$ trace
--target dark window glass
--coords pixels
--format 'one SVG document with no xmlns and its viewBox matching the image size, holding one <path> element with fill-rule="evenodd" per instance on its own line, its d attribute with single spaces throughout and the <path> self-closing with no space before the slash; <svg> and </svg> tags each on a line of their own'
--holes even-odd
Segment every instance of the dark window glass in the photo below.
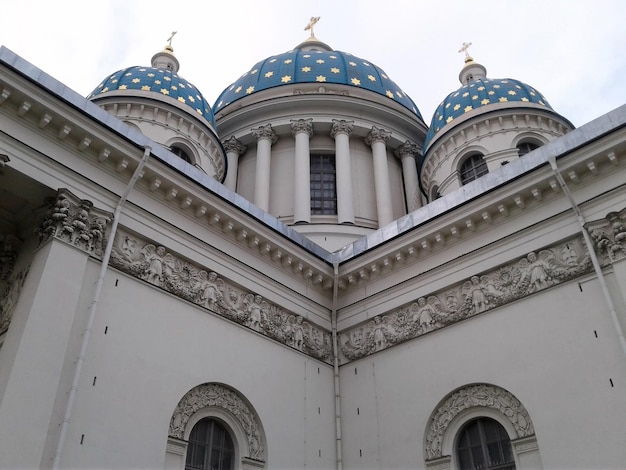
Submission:
<svg viewBox="0 0 626 470">
<path fill-rule="evenodd" d="M 217 421 L 209 417 L 198 422 L 193 428 L 189 438 L 185 470 L 232 470 L 234 467 L 234 448 L 231 436 L 227 430 Z"/>
<path fill-rule="evenodd" d="M 488 169 L 481 153 L 474 153 L 467 157 L 463 162 L 460 168 L 461 183 L 464 185 L 488 173 Z"/>
<path fill-rule="evenodd" d="M 192 161 L 189 155 L 185 150 L 178 146 L 172 146 L 170 150 L 173 153 L 187 162 L 191 164 L 192 164 Z"/>
<path fill-rule="evenodd" d="M 467 423 L 460 431 L 456 447 L 457 457 L 460 470 L 514 470 L 515 466 L 510 439 L 503 426 L 493 419 L 485 418 L 478 418 Z"/>
<path fill-rule="evenodd" d="M 539 145 L 533 142 L 520 142 L 517 147 L 519 156 L 525 155 L 526 154 L 538 148 L 540 146 Z"/>
<path fill-rule="evenodd" d="M 336 177 L 335 156 L 327 154 L 312 154 L 310 157 L 310 179 L 311 215 L 337 215 L 337 210 Z"/>
</svg>

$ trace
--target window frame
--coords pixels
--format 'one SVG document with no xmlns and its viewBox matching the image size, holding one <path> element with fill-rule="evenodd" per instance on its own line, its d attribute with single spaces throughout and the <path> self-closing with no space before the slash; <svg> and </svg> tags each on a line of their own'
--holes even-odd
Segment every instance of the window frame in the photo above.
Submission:
<svg viewBox="0 0 626 470">
<path fill-rule="evenodd" d="M 336 156 L 333 152 L 310 152 L 310 162 L 309 166 L 310 176 L 310 206 L 311 216 L 338 216 L 337 199 Z M 319 176 L 319 180 L 313 181 L 315 176 Z M 319 196 L 314 196 L 314 192 L 318 192 Z M 317 163 L 319 169 L 314 168 Z M 327 167 L 332 166 L 332 170 Z M 316 207 L 318 202 L 320 207 Z"/>
<path fill-rule="evenodd" d="M 489 170 L 486 162 L 484 158 L 484 154 L 476 151 L 477 152 L 471 152 L 465 155 L 461 161 L 458 167 L 459 178 L 462 186 L 467 184 L 489 173 Z"/>
</svg>

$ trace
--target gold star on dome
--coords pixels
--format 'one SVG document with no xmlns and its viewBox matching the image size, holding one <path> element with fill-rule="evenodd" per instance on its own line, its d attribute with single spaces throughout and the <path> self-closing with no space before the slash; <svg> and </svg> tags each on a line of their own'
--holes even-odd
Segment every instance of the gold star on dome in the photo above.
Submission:
<svg viewBox="0 0 626 470">
<path fill-rule="evenodd" d="M 387 89 L 386 94 L 388 97 L 393 99 L 394 98 L 394 94 L 389 90 L 388 91 Z"/>
<path fill-rule="evenodd" d="M 239 93 L 242 89 L 242 87 L 240 86 L 236 88 L 235 93 Z"/>
<path fill-rule="evenodd" d="M 384 74 L 381 74 L 381 75 L 384 79 L 388 79 L 388 76 Z"/>
<path fill-rule="evenodd" d="M 250 72 L 252 74 L 256 74 L 258 71 L 258 69 L 255 69 Z"/>
<path fill-rule="evenodd" d="M 196 109 L 197 112 L 202 115 L 202 111 L 200 109 Z"/>
<path fill-rule="evenodd" d="M 473 95 L 472 98 L 472 100 L 477 100 L 478 99 L 478 95 Z"/>
<path fill-rule="evenodd" d="M 445 107 L 446 109 L 450 107 L 451 103 L 448 102 Z"/>
<path fill-rule="evenodd" d="M 272 63 L 276 62 L 277 59 L 275 58 L 272 59 L 268 62 Z"/>
<path fill-rule="evenodd" d="M 311 71 L 311 67 L 307 66 L 305 66 L 301 68 L 301 71 L 307 73 L 305 72 L 309 72 Z"/>
<path fill-rule="evenodd" d="M 369 74 L 371 75 L 368 75 L 368 79 L 373 82 L 377 80 L 376 79 L 373 75 Z"/>
<path fill-rule="evenodd" d="M 316 82 L 326 82 L 326 77 L 322 75 L 318 75 L 317 77 L 316 75 Z"/>
<path fill-rule="evenodd" d="M 134 78 L 132 81 L 132 83 L 139 83 L 141 80 L 138 78 Z"/>
<path fill-rule="evenodd" d="M 330 55 L 329 58 L 333 59 L 337 59 L 337 56 L 333 55 Z"/>
<path fill-rule="evenodd" d="M 358 65 L 355 63 L 356 62 L 351 61 L 350 60 L 349 65 L 354 66 Z"/>
<path fill-rule="evenodd" d="M 485 89 L 485 87 L 483 86 L 481 86 L 476 89 L 479 91 L 484 91 Z"/>
<path fill-rule="evenodd" d="M 119 87 L 120 90 L 124 90 L 127 89 L 127 85 L 124 85 L 124 84 Z"/>
<path fill-rule="evenodd" d="M 319 59 L 315 61 L 317 62 L 315 63 L 322 64 L 325 62 L 323 59 Z"/>
<path fill-rule="evenodd" d="M 169 76 L 165 76 L 164 79 L 167 81 L 171 81 L 171 78 Z"/>
<path fill-rule="evenodd" d="M 439 115 L 438 119 L 439 121 L 443 120 L 443 116 L 441 115 Z"/>
<path fill-rule="evenodd" d="M 147 76 L 149 77 L 153 77 L 156 75 L 153 73 L 148 73 Z"/>
<path fill-rule="evenodd" d="M 500 85 L 496 84 L 492 86 L 494 87 L 493 88 L 497 89 L 500 88 Z"/>
<path fill-rule="evenodd" d="M 164 88 L 160 90 L 161 93 L 165 95 L 169 95 L 169 90 L 168 90 Z"/>
<path fill-rule="evenodd" d="M 524 97 L 523 98 L 522 96 L 521 101 L 525 102 L 529 102 L 528 98 Z"/>
<path fill-rule="evenodd" d="M 150 86 L 146 85 L 143 85 L 141 88 L 141 90 L 146 91 L 150 91 Z"/>
<path fill-rule="evenodd" d="M 530 94 L 530 95 L 534 97 L 535 96 L 536 96 L 535 92 L 531 91 Z"/>
<path fill-rule="evenodd" d="M 499 100 L 499 102 L 506 102 L 509 100 L 505 97 L 500 97 Z"/>
<path fill-rule="evenodd" d="M 396 91 L 397 96 L 401 98 L 403 97 L 402 93 L 400 91 Z"/>
<path fill-rule="evenodd" d="M 159 80 L 155 80 L 154 83 L 158 85 L 162 84 L 161 83 L 161 81 Z"/>
<path fill-rule="evenodd" d="M 220 100 L 218 104 L 218 107 L 221 107 L 223 104 L 223 100 Z"/>
<path fill-rule="evenodd" d="M 190 102 L 194 103 L 195 101 L 194 96 L 193 98 L 190 94 L 188 97 L 188 98 L 190 101 Z"/>
<path fill-rule="evenodd" d="M 140 68 L 139 71 L 143 71 L 142 72 L 146 71 L 146 68 Z"/>
<path fill-rule="evenodd" d="M 370 67 L 370 64 L 366 62 L 363 62 L 363 65 L 367 67 Z"/>
<path fill-rule="evenodd" d="M 460 108 L 461 107 L 460 104 L 456 104 L 453 109 L 455 110 L 453 111 L 458 111 Z"/>
<path fill-rule="evenodd" d="M 340 73 L 340 69 L 335 67 L 334 67 L 330 69 L 331 72 L 336 74 Z"/>
<path fill-rule="evenodd" d="M 273 76 L 274 72 L 273 71 L 269 71 L 264 74 L 265 78 L 269 78 Z"/>
<path fill-rule="evenodd" d="M 180 88 L 184 88 L 182 89 L 186 88 L 184 84 L 183 83 L 179 83 Z"/>
<path fill-rule="evenodd" d="M 292 77 L 288 75 L 284 75 L 286 76 L 281 77 L 281 82 L 283 83 L 287 83 L 292 80 L 291 79 Z"/>
<path fill-rule="evenodd" d="M 251 86 L 246 89 L 246 94 L 250 94 L 254 92 L 254 86 Z"/>
<path fill-rule="evenodd" d="M 310 54 L 306 54 L 302 56 L 305 58 L 309 58 L 312 56 Z"/>
<path fill-rule="evenodd" d="M 183 102 L 181 103 L 186 103 L 185 99 L 182 97 L 178 97 L 178 101 Z"/>
<path fill-rule="evenodd" d="M 133 73 L 129 72 L 124 75 L 126 76 L 131 76 L 132 74 Z"/>
<path fill-rule="evenodd" d="M 359 86 L 361 84 L 360 80 L 356 78 L 352 78 L 351 81 L 351 83 L 357 86 Z"/>
<path fill-rule="evenodd" d="M 489 102 L 489 99 L 485 99 L 481 100 L 481 105 L 485 105 L 489 104 L 490 100 Z"/>
<path fill-rule="evenodd" d="M 285 64 L 289 64 L 293 61 L 290 59 L 288 59 L 284 61 Z"/>
<path fill-rule="evenodd" d="M 466 93 L 463 93 L 462 97 L 467 97 L 469 96 L 469 92 L 464 92 Z"/>
<path fill-rule="evenodd" d="M 509 83 L 508 80 L 501 80 L 501 83 Z"/>
<path fill-rule="evenodd" d="M 473 108 L 473 107 L 469 105 L 464 108 L 464 112 L 466 113 L 472 110 Z"/>
<path fill-rule="evenodd" d="M 453 118 L 454 117 L 450 116 L 446 119 L 446 123 L 451 123 L 449 122 L 453 121 Z"/>
<path fill-rule="evenodd" d="M 495 94 L 496 93 L 492 90 L 490 90 L 489 92 L 488 90 L 488 95 L 490 95 L 490 96 Z"/>
<path fill-rule="evenodd" d="M 539 100 L 538 103 L 542 105 L 546 105 L 545 104 L 542 100 Z"/>
<path fill-rule="evenodd" d="M 173 85 L 171 87 L 172 90 L 176 91 L 178 90 L 177 86 Z"/>
<path fill-rule="evenodd" d="M 516 92 L 512 90 L 508 91 L 508 94 L 514 96 L 512 95 L 516 95 Z"/>
</svg>

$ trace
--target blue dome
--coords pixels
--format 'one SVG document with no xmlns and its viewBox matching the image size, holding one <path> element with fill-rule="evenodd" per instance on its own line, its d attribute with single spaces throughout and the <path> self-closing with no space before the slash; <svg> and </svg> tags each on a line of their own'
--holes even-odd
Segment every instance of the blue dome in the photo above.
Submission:
<svg viewBox="0 0 626 470">
<path fill-rule="evenodd" d="M 186 106 L 195 115 L 202 116 L 215 128 L 214 116 L 210 106 L 197 88 L 171 70 L 160 68 L 135 66 L 120 70 L 107 77 L 88 95 L 87 99 L 93 99 L 111 92 L 122 92 L 137 95 L 136 91 L 158 94 L 160 100 L 169 98 L 174 100 L 180 105 Z"/>
<path fill-rule="evenodd" d="M 517 80 L 511 79 L 501 79 L 479 78 L 471 81 L 446 97 L 436 110 L 432 119 L 423 147 L 423 154 L 425 154 L 431 141 L 438 132 L 459 117 L 477 110 L 483 110 L 497 104 L 511 102 L 532 103 L 553 110 L 541 93 L 529 86 Z"/>
<path fill-rule="evenodd" d="M 307 83 L 321 83 L 338 84 L 361 88 L 380 94 L 402 105 L 421 118 L 422 117 L 416 105 L 387 75 L 384 71 L 372 63 L 345 52 L 329 50 L 307 50 L 295 49 L 284 53 L 273 56 L 257 63 L 247 72 L 220 94 L 213 107 L 216 113 L 237 100 L 260 91 L 284 85 Z"/>
</svg>

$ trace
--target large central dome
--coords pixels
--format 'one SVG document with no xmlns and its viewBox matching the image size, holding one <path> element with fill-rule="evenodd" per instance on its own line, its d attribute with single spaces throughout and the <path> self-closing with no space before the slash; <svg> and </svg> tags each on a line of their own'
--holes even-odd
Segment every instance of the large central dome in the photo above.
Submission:
<svg viewBox="0 0 626 470">
<path fill-rule="evenodd" d="M 293 50 L 269 57 L 255 64 L 235 82 L 222 92 L 216 101 L 213 109 L 215 113 L 242 98 L 261 91 L 281 86 L 308 83 L 324 83 L 345 85 L 368 90 L 384 96 L 402 105 L 421 118 L 421 114 L 413 101 L 396 83 L 392 81 L 384 71 L 370 62 L 346 52 L 332 50 L 327 44 L 316 40 L 310 40 L 303 43 Z"/>
</svg>

